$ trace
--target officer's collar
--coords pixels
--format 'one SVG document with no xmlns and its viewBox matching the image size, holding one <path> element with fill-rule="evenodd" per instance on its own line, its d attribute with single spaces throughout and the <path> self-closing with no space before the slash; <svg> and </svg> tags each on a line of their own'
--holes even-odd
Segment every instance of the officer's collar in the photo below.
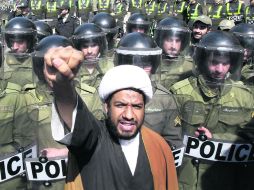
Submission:
<svg viewBox="0 0 254 190">
<path fill-rule="evenodd" d="M 229 80 L 225 80 L 223 83 L 219 84 L 215 84 L 214 82 L 214 86 L 218 85 L 217 86 L 216 88 L 211 88 L 211 86 L 207 85 L 208 81 L 206 81 L 202 75 L 199 75 L 198 78 L 198 82 L 201 90 L 206 97 L 213 98 L 217 96 L 221 96 L 225 94 L 230 90 L 232 86 L 232 82 Z"/>
</svg>

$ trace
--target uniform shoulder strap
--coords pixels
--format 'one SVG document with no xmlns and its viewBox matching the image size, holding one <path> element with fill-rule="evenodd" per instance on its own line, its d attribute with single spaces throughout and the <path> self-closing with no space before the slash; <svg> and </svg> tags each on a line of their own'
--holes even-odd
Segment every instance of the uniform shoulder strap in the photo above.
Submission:
<svg viewBox="0 0 254 190">
<path fill-rule="evenodd" d="M 185 79 L 174 84 L 170 87 L 170 89 L 173 93 L 186 86 L 190 84 L 190 81 L 188 77 L 187 79 Z"/>
<path fill-rule="evenodd" d="M 96 92 L 96 88 L 92 86 L 90 86 L 84 83 L 81 83 L 81 90 L 86 92 L 94 94 Z"/>
</svg>

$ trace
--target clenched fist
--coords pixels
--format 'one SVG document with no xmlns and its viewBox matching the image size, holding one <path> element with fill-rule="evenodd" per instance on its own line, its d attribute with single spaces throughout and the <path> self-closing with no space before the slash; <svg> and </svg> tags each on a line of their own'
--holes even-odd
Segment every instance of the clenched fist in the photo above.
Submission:
<svg viewBox="0 0 254 190">
<path fill-rule="evenodd" d="M 78 71 L 78 69 L 84 59 L 83 53 L 82 52 L 77 50 L 70 46 L 66 47 L 58 47 L 49 49 L 47 53 L 45 54 L 44 59 L 44 74 L 46 79 L 51 87 L 53 87 L 53 84 L 56 83 L 60 84 L 64 81 L 73 79 Z"/>
</svg>

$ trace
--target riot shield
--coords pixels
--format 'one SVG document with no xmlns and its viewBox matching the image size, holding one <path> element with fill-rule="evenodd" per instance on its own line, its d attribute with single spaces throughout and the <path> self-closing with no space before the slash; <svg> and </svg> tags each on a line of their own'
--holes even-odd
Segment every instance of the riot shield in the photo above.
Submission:
<svg viewBox="0 0 254 190">
<path fill-rule="evenodd" d="M 157 71 L 158 77 L 160 81 L 160 85 L 161 83 L 165 88 L 170 89 L 170 87 L 174 84 L 191 76 L 195 75 L 195 66 L 193 63 L 193 62 L 192 58 L 188 57 L 179 56 L 179 57 L 172 59 L 168 59 L 170 58 L 163 57 L 159 68 Z"/>
<path fill-rule="evenodd" d="M 17 189 L 17 187 L 26 187 L 27 185 L 25 173 L 25 168 L 23 164 L 23 158 L 28 157 L 34 157 L 37 153 L 36 146 L 32 146 L 36 139 L 34 131 L 37 126 L 35 120 L 34 122 L 33 117 L 37 117 L 37 113 L 36 109 L 32 109 L 28 106 L 24 96 L 21 92 L 20 86 L 16 84 L 1 80 L 1 92 L 0 105 L 1 109 L 0 120 L 0 131 L 1 135 L 0 146 L 1 173 L 0 184 L 0 188 L 3 189 L 8 188 L 13 189 Z"/>
<path fill-rule="evenodd" d="M 253 96 L 251 90 L 241 83 L 225 81 L 225 84 L 217 84 L 216 89 L 213 83 L 213 88 L 204 85 L 206 81 L 201 82 L 193 79 L 181 89 L 175 89 L 175 92 L 178 93 L 177 100 L 178 107 L 180 108 L 180 114 L 182 122 L 182 136 L 184 140 L 185 152 L 183 163 L 179 171 L 179 182 L 183 187 L 185 183 L 203 188 L 208 186 L 217 189 L 223 184 L 227 183 L 230 188 L 238 187 L 251 178 L 251 167 L 253 170 L 253 125 L 251 121 L 253 118 Z M 202 127 L 206 128 L 212 135 L 210 139 L 207 132 Z M 213 180 L 217 180 L 215 184 L 212 183 Z M 251 189 L 249 185 L 246 189 Z M 235 178 L 238 180 L 231 181 Z M 190 178 L 186 176 L 191 176 Z"/>
<path fill-rule="evenodd" d="M 225 141 L 251 143 L 254 132 L 252 123 L 254 110 L 253 104 L 254 106 L 253 96 L 250 88 L 239 82 L 225 81 L 225 83 L 209 84 L 210 81 L 205 81 L 200 78 L 198 79 L 190 79 L 190 82 L 196 82 L 197 85 L 192 85 L 186 95 L 182 94 L 178 94 L 176 97 L 177 107 L 179 107 L 180 116 L 182 121 L 182 135 L 195 136 L 199 133 L 199 139 L 204 140 L 202 136 L 204 131 L 198 131 L 202 127 L 207 128 L 211 134 L 213 139 Z M 205 140 L 209 137 L 206 135 Z"/>
</svg>

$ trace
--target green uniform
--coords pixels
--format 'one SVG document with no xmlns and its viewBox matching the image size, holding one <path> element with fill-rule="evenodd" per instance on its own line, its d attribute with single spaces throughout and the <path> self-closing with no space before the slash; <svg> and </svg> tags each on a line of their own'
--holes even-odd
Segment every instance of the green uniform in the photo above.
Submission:
<svg viewBox="0 0 254 190">
<path fill-rule="evenodd" d="M 180 129 L 181 130 L 180 124 L 182 123 L 177 122 L 179 117 L 178 115 L 178 111 L 176 103 L 174 98 L 170 92 L 162 86 L 153 81 L 152 83 L 153 87 L 153 90 L 154 94 L 152 99 L 147 105 L 146 103 L 145 112 L 145 117 L 144 124 L 148 127 L 160 134 L 166 140 L 170 146 L 174 148 L 180 147 L 182 146 L 181 135 Z"/>
<path fill-rule="evenodd" d="M 100 58 L 98 62 L 96 67 L 91 74 L 89 72 L 85 66 L 81 66 L 79 73 L 79 78 L 78 80 L 82 82 L 80 83 L 84 83 L 88 85 L 96 88 L 97 89 L 103 76 L 106 72 L 108 70 L 114 66 L 112 61 L 110 61 L 106 58 Z"/>
<path fill-rule="evenodd" d="M 243 66 L 241 73 L 241 80 L 246 84 L 253 86 L 254 84 L 254 65 L 252 64 L 247 64 Z"/>
<path fill-rule="evenodd" d="M 115 18 L 117 25 L 119 28 L 119 32 L 121 36 L 120 37 L 123 35 L 124 31 L 123 27 L 124 25 L 124 17 L 126 16 L 127 12 L 127 4 L 124 0 L 123 2 L 119 1 L 115 1 L 112 6 L 111 15 Z"/>
<path fill-rule="evenodd" d="M 78 82 L 76 85 L 76 89 L 78 93 L 82 99 L 86 104 L 88 108 L 98 120 L 102 120 L 105 119 L 104 111 L 103 110 L 103 106 L 101 100 L 100 100 L 98 92 L 96 88 L 88 85 L 85 83 L 81 83 L 81 86 Z"/>
<path fill-rule="evenodd" d="M 171 59 L 162 59 L 162 64 L 161 62 L 160 69 L 159 68 L 157 72 L 160 72 L 160 84 L 162 84 L 166 89 L 170 89 L 171 86 L 175 83 L 186 78 L 187 78 L 192 75 L 193 65 L 193 61 L 191 58 L 177 57 L 179 58 Z"/>
<path fill-rule="evenodd" d="M 32 58 L 28 55 L 23 54 L 25 55 L 22 57 L 17 58 L 19 57 L 7 53 L 6 55 L 5 53 L 4 66 L 4 79 L 8 81 L 9 82 L 14 83 L 19 85 L 23 88 L 28 84 L 32 84 L 33 82 L 32 62 Z"/>
<path fill-rule="evenodd" d="M 76 85 L 75 85 L 77 90 L 81 97 L 88 107 L 89 110 L 93 113 L 96 118 L 100 120 L 105 118 L 105 116 L 103 110 L 103 106 L 99 97 L 97 89 L 98 89 L 100 83 L 103 76 L 106 72 L 108 70 L 114 66 L 112 61 L 110 61 L 106 58 L 102 58 L 101 60 L 100 58 L 98 65 L 90 75 L 89 71 L 84 66 L 80 68 L 79 72 L 80 74 L 78 75 L 76 80 L 78 81 Z"/>
<path fill-rule="evenodd" d="M 214 139 L 232 141 L 230 142 L 244 141 L 246 144 L 246 139 L 244 137 L 248 133 L 244 133 L 246 125 L 251 119 L 254 106 L 253 95 L 250 90 L 240 82 L 226 81 L 224 85 L 217 92 L 206 85 L 202 76 L 197 77 L 199 78 L 191 77 L 175 84 L 171 87 L 171 91 L 179 96 L 177 100 L 181 111 L 181 115 L 183 120 L 182 129 L 183 134 L 194 136 L 194 131 L 196 131 L 197 127 L 204 126 L 209 129 L 212 134 Z M 239 189 L 240 183 L 237 181 L 242 180 L 238 177 L 245 171 L 235 164 L 215 162 L 211 163 L 206 163 L 200 160 L 187 157 L 185 157 L 182 165 L 179 171 L 179 188 L 182 189 L 194 190 L 199 189 L 213 190 L 226 189 L 230 190 Z M 253 129 L 249 129 L 246 131 L 253 133 Z M 245 135 L 241 136 L 241 131 Z M 250 177 L 250 172 L 246 176 Z"/>
<path fill-rule="evenodd" d="M 17 152 L 20 148 L 25 147 L 33 143 L 35 139 L 34 132 L 34 125 L 37 125 L 31 118 L 29 114 L 27 105 L 25 100 L 23 94 L 21 94 L 21 88 L 19 85 L 8 82 L 8 83 L 1 81 L 0 86 L 1 93 L 0 100 L 0 132 L 1 136 L 0 141 L 0 153 L 1 157 L 9 157 L 8 155 L 12 153 Z M 7 190 L 12 190 L 27 189 L 27 183 L 25 179 L 19 176 L 14 178 L 0 184 L 0 189 Z"/>
<path fill-rule="evenodd" d="M 26 89 L 25 97 L 28 104 L 30 108 L 35 107 L 38 111 L 38 116 L 33 119 L 37 121 L 38 125 L 35 129 L 38 148 L 39 152 L 43 149 L 46 148 L 65 148 L 65 146 L 58 143 L 54 140 L 52 136 L 50 123 L 51 121 L 51 106 L 53 97 L 49 90 L 47 85 L 39 82 L 36 87 L 36 88 L 31 89 Z M 30 184 L 32 190 L 42 190 L 46 189 L 53 190 L 60 190 L 64 189 L 65 180 L 57 180 L 59 181 L 52 182 L 50 187 L 45 187 L 42 182 L 34 182 Z"/>
</svg>

